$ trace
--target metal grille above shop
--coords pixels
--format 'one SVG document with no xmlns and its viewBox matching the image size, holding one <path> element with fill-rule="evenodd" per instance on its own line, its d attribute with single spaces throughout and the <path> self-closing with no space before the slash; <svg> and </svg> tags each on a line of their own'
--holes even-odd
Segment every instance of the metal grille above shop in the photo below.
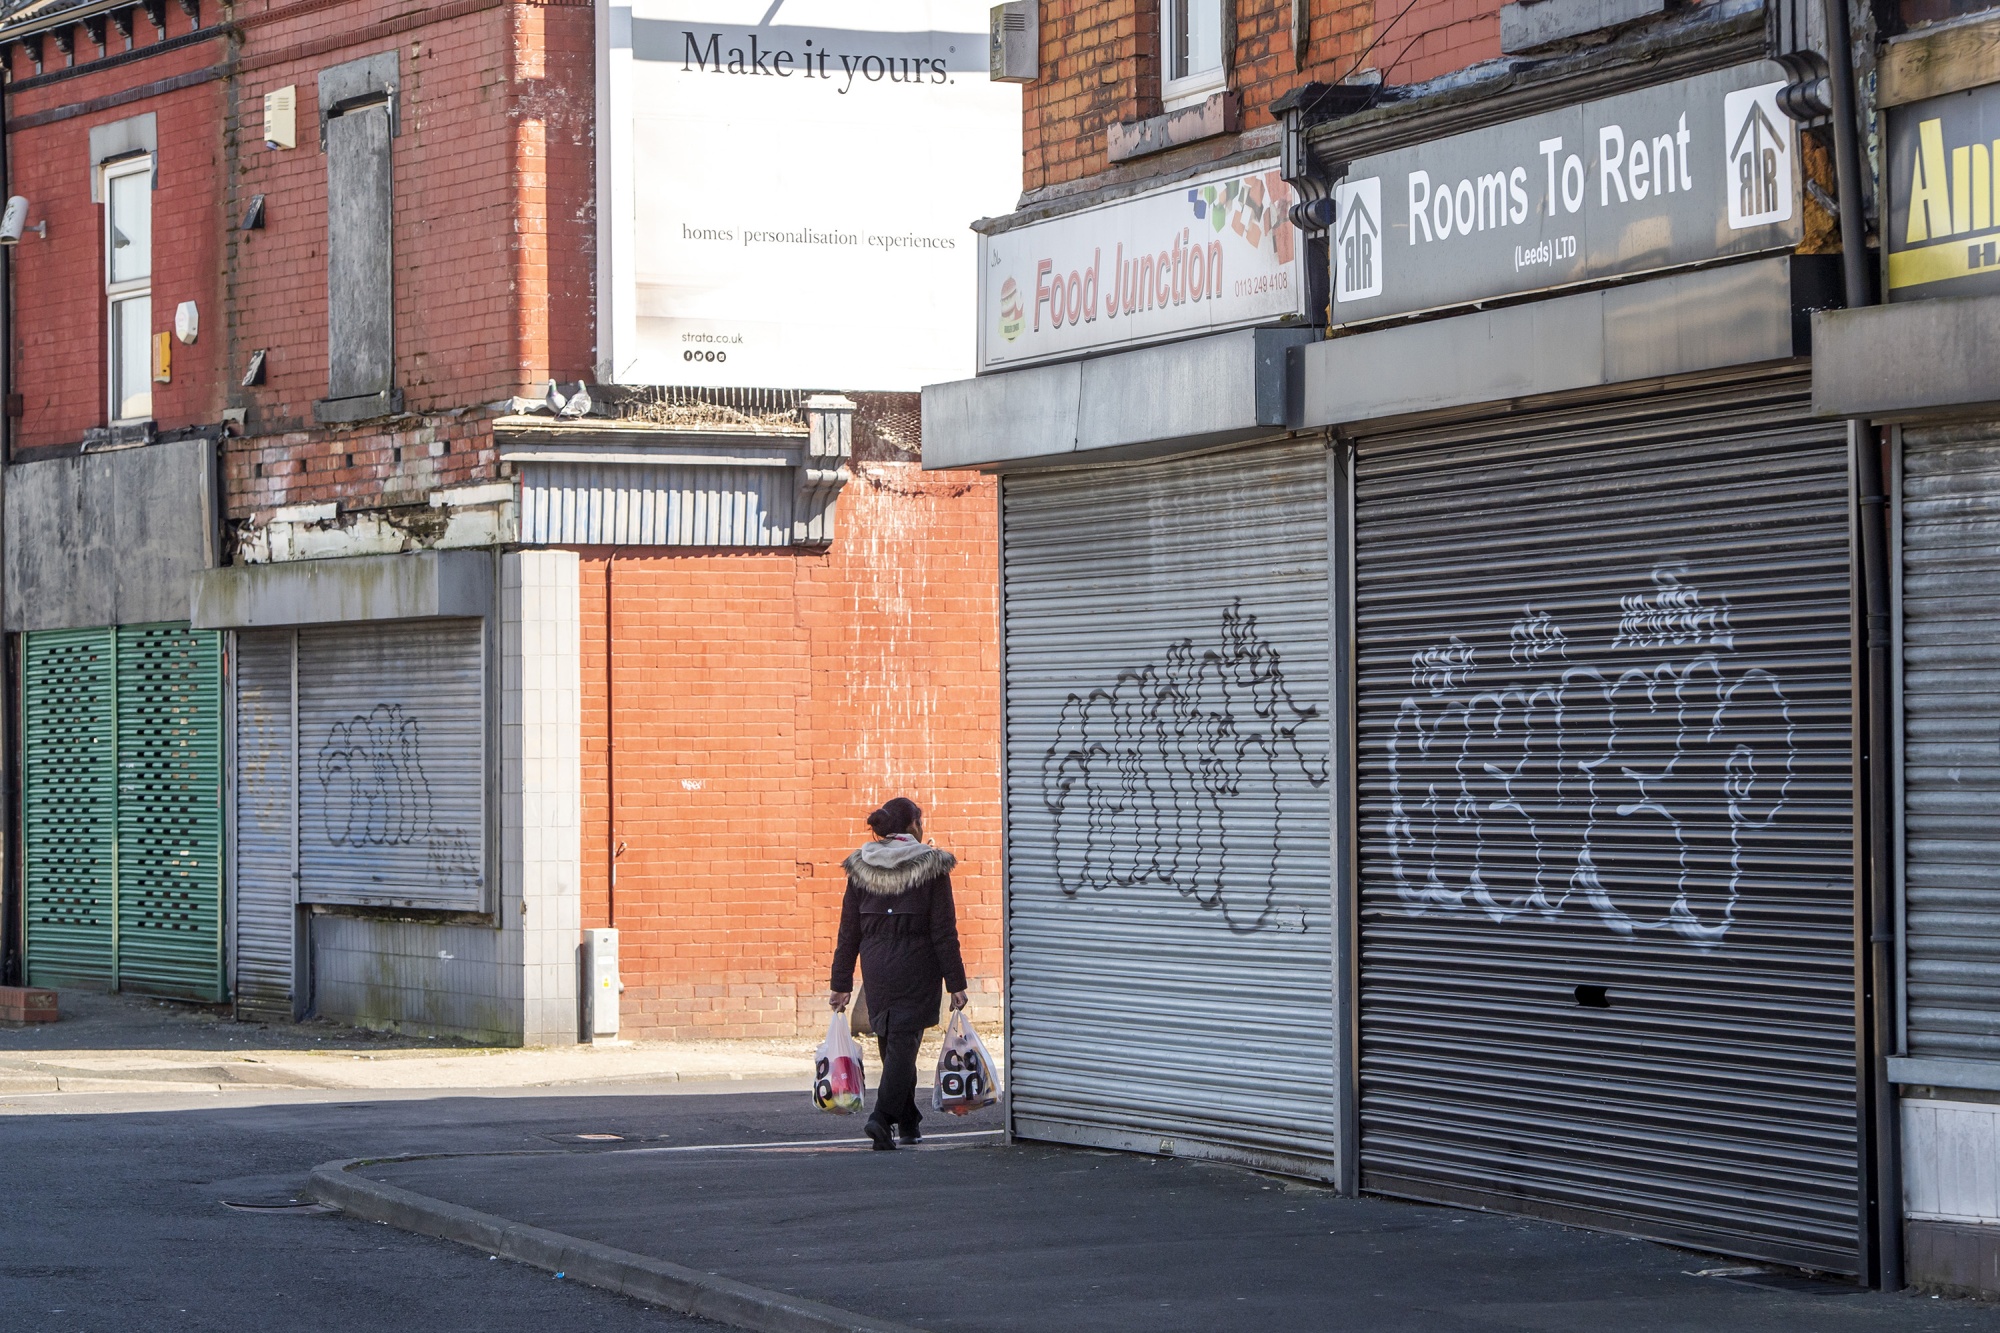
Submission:
<svg viewBox="0 0 2000 1333">
<path fill-rule="evenodd" d="M 1319 442 L 1236 451 L 1188 461 L 1010 476 L 1002 482 L 1010 1112 L 1024 1137 L 1227 1158 L 1331 1176 L 1338 1122 L 1329 858 L 1327 451 Z"/>
<path fill-rule="evenodd" d="M 1359 441 L 1355 461 L 1362 1188 L 1503 1209 L 1837 1272 L 1860 1270 L 1848 484 L 1843 428 L 1811 421 L 1804 383 L 1766 380 Z"/>
</svg>

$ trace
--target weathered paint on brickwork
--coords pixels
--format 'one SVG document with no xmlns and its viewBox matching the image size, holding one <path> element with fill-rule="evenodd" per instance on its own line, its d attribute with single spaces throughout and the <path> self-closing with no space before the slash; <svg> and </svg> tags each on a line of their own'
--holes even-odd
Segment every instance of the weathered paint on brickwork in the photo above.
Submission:
<svg viewBox="0 0 2000 1333">
<path fill-rule="evenodd" d="M 1223 135 L 1114 166 L 1106 155 L 1109 126 L 1159 115 L 1159 0 L 1042 0 L 1039 79 L 1024 88 L 1024 188 L 1031 199 L 1109 181 L 1139 179 L 1237 151 L 1239 135 Z M 1301 68 L 1294 53 L 1292 0 L 1238 0 L 1234 7 L 1236 35 L 1229 88 L 1242 98 L 1242 130 L 1250 134 L 1273 123 L 1270 104 L 1295 86 L 1311 81 L 1338 81 L 1374 70 L 1395 85 L 1420 82 L 1500 55 L 1498 21 L 1501 0 L 1309 0 L 1307 58 Z"/>
<path fill-rule="evenodd" d="M 621 932 L 622 1031 L 650 1037 L 791 1035 L 824 1027 L 826 976 L 844 884 L 839 862 L 868 835 L 863 817 L 887 795 L 909 794 L 928 810 L 927 832 L 961 859 L 954 880 L 969 973 L 979 1010 L 993 1012 L 1000 988 L 999 668 L 997 650 L 997 510 L 992 478 L 923 472 L 917 462 L 862 459 L 840 500 L 839 537 L 830 552 L 617 553 L 610 555 L 618 838 L 627 848 L 619 859 L 615 921 Z M 609 924 L 605 656 L 607 551 L 593 547 L 583 560 L 584 795 L 584 926 Z"/>
</svg>

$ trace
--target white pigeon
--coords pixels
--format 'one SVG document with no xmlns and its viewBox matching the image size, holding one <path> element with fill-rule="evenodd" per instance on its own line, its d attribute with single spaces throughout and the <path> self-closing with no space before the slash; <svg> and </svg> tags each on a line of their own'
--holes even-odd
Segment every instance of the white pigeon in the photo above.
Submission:
<svg viewBox="0 0 2000 1333">
<path fill-rule="evenodd" d="M 559 391 L 555 382 L 552 378 L 548 383 L 543 401 L 550 413 L 556 415 L 562 414 L 568 400 Z"/>
<path fill-rule="evenodd" d="M 567 403 L 558 409 L 557 415 L 564 418 L 579 418 L 589 414 L 593 405 L 585 384 L 579 380 L 575 392 L 568 398 Z"/>
</svg>

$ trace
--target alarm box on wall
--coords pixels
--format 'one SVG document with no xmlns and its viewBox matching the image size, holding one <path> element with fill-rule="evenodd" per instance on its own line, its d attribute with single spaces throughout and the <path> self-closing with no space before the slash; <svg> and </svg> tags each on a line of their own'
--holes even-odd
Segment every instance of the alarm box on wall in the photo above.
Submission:
<svg viewBox="0 0 2000 1333">
<path fill-rule="evenodd" d="M 1037 0 L 1010 0 L 990 10 L 990 78 L 994 81 L 1028 83 L 1037 77 L 1038 61 Z"/>
</svg>

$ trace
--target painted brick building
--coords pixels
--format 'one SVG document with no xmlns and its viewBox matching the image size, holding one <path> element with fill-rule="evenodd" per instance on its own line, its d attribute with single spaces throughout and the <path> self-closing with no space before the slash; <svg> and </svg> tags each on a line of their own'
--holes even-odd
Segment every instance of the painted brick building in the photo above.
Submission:
<svg viewBox="0 0 2000 1333">
<path fill-rule="evenodd" d="M 165 4 L 29 0 L 2 19 L 8 194 L 26 199 L 28 230 L 8 252 L 6 627 L 11 636 L 14 851 L 5 912 L 7 971 L 37 984 L 107 986 L 233 1003 L 248 1017 L 304 1015 L 517 1043 L 577 1040 L 582 931 L 620 930 L 625 1036 L 785 1036 L 823 1023 L 825 966 L 839 906 L 838 862 L 866 833 L 860 816 L 897 791 L 922 801 L 964 866 L 959 893 L 977 1004 L 997 1002 L 997 680 L 992 483 L 924 477 L 912 394 L 713 391 L 597 384 L 597 14 L 589 3 L 469 0 L 410 9 L 363 0 Z"/>
</svg>

